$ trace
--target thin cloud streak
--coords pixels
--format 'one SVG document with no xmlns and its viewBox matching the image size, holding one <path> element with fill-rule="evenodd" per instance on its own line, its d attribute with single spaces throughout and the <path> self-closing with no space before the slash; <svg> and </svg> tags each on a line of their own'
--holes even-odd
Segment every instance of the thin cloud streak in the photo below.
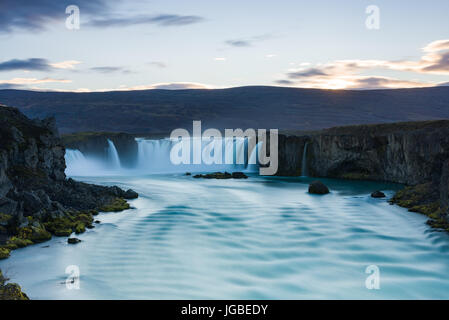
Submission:
<svg viewBox="0 0 449 320">
<path fill-rule="evenodd" d="M 145 16 L 143 15 L 127 17 L 115 18 L 108 18 L 94 19 L 86 23 L 86 25 L 92 27 L 98 27 L 102 28 L 109 27 L 123 27 L 135 25 L 152 24 L 164 27 L 183 26 L 197 23 L 201 22 L 205 20 L 203 17 L 192 15 L 161 14 L 163 15 L 149 16 Z"/>
</svg>

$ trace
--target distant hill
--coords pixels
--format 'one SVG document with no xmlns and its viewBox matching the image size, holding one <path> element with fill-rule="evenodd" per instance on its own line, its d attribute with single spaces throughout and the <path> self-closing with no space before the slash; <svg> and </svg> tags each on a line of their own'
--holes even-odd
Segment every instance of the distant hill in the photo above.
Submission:
<svg viewBox="0 0 449 320">
<path fill-rule="evenodd" d="M 313 130 L 343 125 L 443 119 L 449 119 L 449 87 L 441 87 L 410 89 L 353 91 L 345 90 L 324 90 L 254 86 L 212 90 L 165 90 L 121 91 L 96 93 L 42 92 L 15 90 L 0 90 L 0 103 L 17 107 L 28 116 L 41 118 L 55 115 L 60 132 L 100 131 L 138 133 L 167 132 L 175 128 L 184 128 L 191 129 L 192 120 L 202 120 L 203 127 L 230 128 L 277 128 L 285 130 Z"/>
</svg>

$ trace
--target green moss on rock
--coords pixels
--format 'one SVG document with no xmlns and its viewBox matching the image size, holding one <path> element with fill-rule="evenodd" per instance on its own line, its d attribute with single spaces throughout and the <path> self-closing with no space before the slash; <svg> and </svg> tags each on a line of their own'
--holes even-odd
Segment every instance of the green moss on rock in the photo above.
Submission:
<svg viewBox="0 0 449 320">
<path fill-rule="evenodd" d="M 5 259 L 8 258 L 10 255 L 10 251 L 12 251 L 8 248 L 3 246 L 1 247 L 0 248 L 0 261 L 1 259 Z"/>
<path fill-rule="evenodd" d="M 18 284 L 12 283 L 6 284 L 7 279 L 5 278 L 0 269 L 0 300 L 29 300 L 29 299 L 26 294 L 22 292 L 21 288 Z"/>
<path fill-rule="evenodd" d="M 45 228 L 52 233 L 57 236 L 70 236 L 74 232 L 78 234 L 85 232 L 86 228 L 91 226 L 94 220 L 91 213 L 79 213 L 81 214 L 72 213 L 74 214 L 66 217 L 58 218 L 53 219 L 45 223 Z"/>
<path fill-rule="evenodd" d="M 47 231 L 44 227 L 40 226 L 39 227 L 33 226 L 26 226 L 28 227 L 19 228 L 18 233 L 18 237 L 22 239 L 29 240 L 30 240 L 34 243 L 40 243 L 51 239 L 51 233 Z"/>
<path fill-rule="evenodd" d="M 24 239 L 14 236 L 7 240 L 7 246 L 8 246 L 12 249 L 10 250 L 14 250 L 18 248 L 22 248 L 33 244 L 33 242 L 32 241 L 28 239 Z"/>
<path fill-rule="evenodd" d="M 0 211 L 0 225 L 2 226 L 6 226 L 11 222 L 12 218 L 12 216 L 7 214 L 1 213 Z"/>
<path fill-rule="evenodd" d="M 107 212 L 117 212 L 125 210 L 130 209 L 130 206 L 125 199 L 121 198 L 115 198 L 111 203 L 100 208 L 100 211 Z"/>
</svg>

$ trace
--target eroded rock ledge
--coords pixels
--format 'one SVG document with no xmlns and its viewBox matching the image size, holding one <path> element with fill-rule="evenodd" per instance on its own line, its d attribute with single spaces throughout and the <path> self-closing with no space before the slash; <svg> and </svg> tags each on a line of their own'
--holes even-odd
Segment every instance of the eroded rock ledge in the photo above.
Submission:
<svg viewBox="0 0 449 320">
<path fill-rule="evenodd" d="M 131 208 L 125 199 L 135 199 L 139 195 L 131 190 L 125 191 L 117 187 L 109 187 L 93 185 L 79 182 L 66 178 L 64 171 L 66 167 L 64 158 L 65 152 L 53 119 L 39 120 L 30 120 L 14 108 L 0 106 L 0 259 L 7 258 L 12 250 L 48 240 L 53 236 L 68 236 L 72 233 L 82 233 L 88 228 L 93 228 L 93 217 L 100 211 L 119 211 Z M 0 293 L 4 292 L 4 285 L 0 286 Z"/>
</svg>

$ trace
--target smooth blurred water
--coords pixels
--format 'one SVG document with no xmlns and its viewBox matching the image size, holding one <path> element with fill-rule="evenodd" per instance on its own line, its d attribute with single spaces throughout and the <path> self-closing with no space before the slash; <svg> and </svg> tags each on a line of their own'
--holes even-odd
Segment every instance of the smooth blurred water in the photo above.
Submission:
<svg viewBox="0 0 449 320">
<path fill-rule="evenodd" d="M 102 224 L 78 237 L 84 241 L 77 245 L 68 245 L 65 238 L 55 238 L 49 242 L 14 251 L 11 258 L 0 262 L 0 268 L 33 299 L 297 299 L 421 299 L 426 298 L 447 299 L 449 295 L 449 237 L 444 233 L 433 231 L 425 223 L 425 217 L 388 204 L 385 199 L 372 199 L 369 195 L 373 190 L 382 189 L 390 196 L 397 186 L 377 183 L 330 180 L 323 180 L 333 192 L 329 195 L 319 196 L 307 194 L 308 178 L 274 178 L 252 176 L 247 180 L 203 180 L 177 174 L 136 177 L 98 177 L 81 179 L 93 183 L 130 187 L 139 192 L 140 198 L 130 202 L 136 208 L 120 213 L 99 214 Z M 78 265 L 81 273 L 81 290 L 67 290 L 64 282 L 67 276 L 64 271 L 68 265 Z M 380 268 L 380 290 L 369 290 L 365 287 L 366 267 L 373 264 Z"/>
</svg>

